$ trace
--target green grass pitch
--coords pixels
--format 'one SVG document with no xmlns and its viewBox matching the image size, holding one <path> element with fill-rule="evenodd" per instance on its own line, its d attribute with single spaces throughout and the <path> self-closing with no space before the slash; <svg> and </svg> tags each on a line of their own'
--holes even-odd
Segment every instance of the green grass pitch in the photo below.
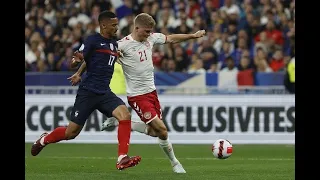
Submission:
<svg viewBox="0 0 320 180">
<path fill-rule="evenodd" d="M 118 171 L 115 167 L 117 152 L 117 144 L 78 144 L 58 143 L 49 145 L 36 157 L 31 156 L 30 152 L 31 144 L 25 143 L 25 179 L 28 180 L 295 180 L 295 162 L 294 145 L 233 145 L 233 153 L 230 158 L 223 160 L 215 159 L 211 152 L 211 145 L 183 145 L 177 144 L 173 145 L 175 153 L 187 172 L 187 174 L 177 174 L 173 173 L 169 161 L 157 144 L 131 144 L 129 155 L 142 155 L 142 161 L 138 166 L 121 171 Z"/>
</svg>

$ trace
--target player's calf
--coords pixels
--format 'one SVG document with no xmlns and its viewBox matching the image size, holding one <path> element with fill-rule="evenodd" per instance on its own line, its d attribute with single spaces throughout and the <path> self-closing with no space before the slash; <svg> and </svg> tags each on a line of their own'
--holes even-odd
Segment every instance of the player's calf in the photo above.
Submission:
<svg viewBox="0 0 320 180">
<path fill-rule="evenodd" d="M 66 140 L 68 140 L 75 139 L 80 133 L 83 127 L 83 125 L 80 125 L 74 122 L 70 121 L 64 133 L 64 136 Z"/>
</svg>

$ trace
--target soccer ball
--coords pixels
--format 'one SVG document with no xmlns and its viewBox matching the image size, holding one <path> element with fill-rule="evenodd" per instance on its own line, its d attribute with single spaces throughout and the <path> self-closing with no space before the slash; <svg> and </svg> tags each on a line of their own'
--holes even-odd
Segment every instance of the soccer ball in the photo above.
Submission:
<svg viewBox="0 0 320 180">
<path fill-rule="evenodd" d="M 212 147 L 212 152 L 214 156 L 215 157 L 219 159 L 226 159 L 232 155 L 232 151 L 233 149 L 232 145 L 229 140 L 223 139 L 219 139 L 215 141 Z"/>
</svg>

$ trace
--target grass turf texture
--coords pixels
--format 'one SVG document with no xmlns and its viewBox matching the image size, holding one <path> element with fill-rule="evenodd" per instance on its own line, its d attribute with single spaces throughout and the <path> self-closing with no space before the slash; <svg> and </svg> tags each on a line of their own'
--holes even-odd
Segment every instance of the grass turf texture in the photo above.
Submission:
<svg viewBox="0 0 320 180">
<path fill-rule="evenodd" d="M 176 156 L 182 164 L 187 172 L 187 174 L 177 174 L 173 173 L 170 163 L 162 151 L 157 144 L 131 144 L 129 155 L 138 155 L 142 156 L 142 160 L 138 166 L 121 171 L 116 169 L 117 145 L 113 144 L 76 144 L 60 143 L 48 145 L 38 156 L 34 157 L 30 154 L 31 144 L 25 143 L 25 180 L 60 180 L 64 179 L 73 180 L 97 180 L 101 179 L 110 180 L 215 180 L 281 180 L 293 180 L 295 175 L 295 164 L 294 145 L 233 145 L 233 153 L 230 158 L 223 160 L 215 159 L 211 152 L 211 145 L 185 145 L 175 144 L 173 145 Z"/>
</svg>

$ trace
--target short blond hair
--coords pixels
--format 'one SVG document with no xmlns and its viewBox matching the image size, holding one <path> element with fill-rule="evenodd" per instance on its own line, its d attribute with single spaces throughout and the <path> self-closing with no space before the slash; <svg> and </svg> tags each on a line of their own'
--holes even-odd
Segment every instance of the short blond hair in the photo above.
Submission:
<svg viewBox="0 0 320 180">
<path fill-rule="evenodd" d="M 137 15 L 134 20 L 134 26 L 152 27 L 154 27 L 156 24 L 155 19 L 154 21 L 153 17 L 146 13 L 141 13 Z"/>
</svg>

